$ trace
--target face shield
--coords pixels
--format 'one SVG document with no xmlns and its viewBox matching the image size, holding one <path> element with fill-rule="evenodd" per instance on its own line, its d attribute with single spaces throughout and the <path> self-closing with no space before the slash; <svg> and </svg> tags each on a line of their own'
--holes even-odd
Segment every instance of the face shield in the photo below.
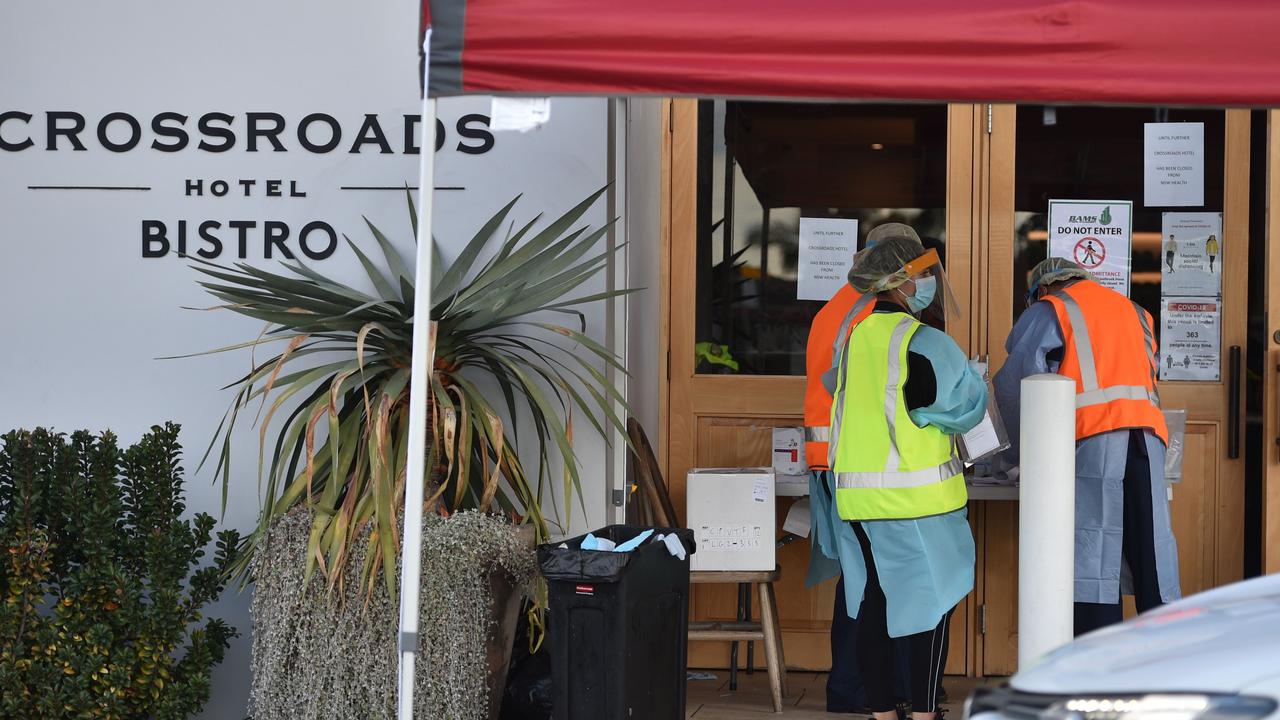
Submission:
<svg viewBox="0 0 1280 720">
<path fill-rule="evenodd" d="M 906 278 L 888 291 L 895 294 L 919 320 L 940 329 L 945 329 L 948 322 L 955 322 L 961 318 L 960 307 L 956 299 L 936 250 L 931 249 L 903 266 L 900 277 Z"/>
</svg>

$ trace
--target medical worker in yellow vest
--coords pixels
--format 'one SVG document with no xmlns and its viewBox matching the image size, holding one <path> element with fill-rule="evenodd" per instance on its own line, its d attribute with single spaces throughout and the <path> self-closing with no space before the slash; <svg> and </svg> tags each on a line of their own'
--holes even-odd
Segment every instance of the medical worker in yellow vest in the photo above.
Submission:
<svg viewBox="0 0 1280 720">
<path fill-rule="evenodd" d="M 1034 374 L 1059 373 L 1077 382 L 1074 575 L 1074 625 L 1077 636 L 1122 620 L 1122 569 L 1127 567 L 1138 611 L 1143 612 L 1180 597 L 1177 547 L 1172 531 L 1164 469 L 1168 433 L 1156 390 L 1158 358 L 1150 314 L 1127 297 L 1098 283 L 1088 271 L 1068 259 L 1050 258 L 1036 265 L 1029 277 L 1028 307 L 1014 326 L 1006 343 L 1008 358 L 993 380 L 996 399 L 1014 447 L 1004 455 L 1007 462 L 1017 464 L 1021 379 Z"/>
<path fill-rule="evenodd" d="M 961 460 L 955 455 L 953 436 L 970 430 L 984 417 L 987 396 L 984 381 L 949 335 L 920 321 L 930 315 L 935 322 L 958 311 L 935 250 L 926 252 L 914 230 L 908 228 L 858 253 L 848 278 L 855 290 L 877 296 L 873 312 L 854 327 L 840 357 L 832 414 L 830 450 L 837 512 L 852 531 L 836 539 L 855 551 L 842 553 L 844 576 L 848 607 L 857 609 L 857 655 L 869 705 L 877 720 L 893 720 L 896 716 L 893 688 L 893 637 L 905 640 L 897 646 L 908 655 L 910 701 L 914 719 L 927 720 L 937 715 L 939 676 L 946 666 L 949 619 L 954 608 L 973 588 L 975 550 L 966 514 L 967 497 Z"/>
</svg>

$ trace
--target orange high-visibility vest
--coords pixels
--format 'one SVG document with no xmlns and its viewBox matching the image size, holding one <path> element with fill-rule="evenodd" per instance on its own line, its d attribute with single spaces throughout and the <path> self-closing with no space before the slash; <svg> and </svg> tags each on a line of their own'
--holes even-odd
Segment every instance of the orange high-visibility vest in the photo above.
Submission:
<svg viewBox="0 0 1280 720">
<path fill-rule="evenodd" d="M 1168 433 L 1157 390 L 1158 360 L 1150 313 L 1121 294 L 1090 280 L 1082 280 L 1045 297 L 1055 308 L 1065 345 L 1059 373 L 1076 380 L 1076 432 L 1078 440 L 1106 432 L 1123 429 L 1150 429 L 1167 444 Z"/>
<path fill-rule="evenodd" d="M 812 469 L 824 470 L 829 468 L 828 451 L 832 403 L 832 396 L 823 383 L 823 376 L 832 368 L 837 338 L 846 339 L 854 326 L 873 311 L 874 302 L 864 302 L 855 314 L 854 309 L 862 295 L 846 283 L 818 312 L 812 322 L 807 342 L 806 359 L 807 378 L 805 400 L 805 449 L 807 465 Z"/>
</svg>

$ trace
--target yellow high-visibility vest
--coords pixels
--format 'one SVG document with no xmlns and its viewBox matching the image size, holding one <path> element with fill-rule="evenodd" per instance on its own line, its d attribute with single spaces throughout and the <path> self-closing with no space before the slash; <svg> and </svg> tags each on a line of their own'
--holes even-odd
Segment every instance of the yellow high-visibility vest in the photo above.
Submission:
<svg viewBox="0 0 1280 720">
<path fill-rule="evenodd" d="M 923 324 L 906 313 L 874 313 L 856 326 L 843 350 L 832 417 L 831 467 L 836 477 L 836 503 L 841 519 L 856 520 L 913 519 L 943 514 L 960 509 L 968 503 L 961 459 L 957 456 L 952 437 L 933 426 L 919 427 L 910 419 L 903 391 L 907 376 L 907 360 L 909 340 Z"/>
</svg>

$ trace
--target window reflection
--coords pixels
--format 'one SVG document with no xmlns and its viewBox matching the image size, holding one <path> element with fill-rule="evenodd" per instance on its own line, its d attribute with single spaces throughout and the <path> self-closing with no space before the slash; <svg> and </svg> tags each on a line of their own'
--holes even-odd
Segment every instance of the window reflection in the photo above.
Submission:
<svg viewBox="0 0 1280 720">
<path fill-rule="evenodd" d="M 699 373 L 804 375 L 805 346 L 810 322 L 823 303 L 797 299 L 800 217 L 825 217 L 857 219 L 859 248 L 870 229 L 883 222 L 902 221 L 916 228 L 926 245 L 945 255 L 946 139 L 946 106 L 887 106 L 703 101 L 699 107 L 696 337 Z"/>
</svg>

